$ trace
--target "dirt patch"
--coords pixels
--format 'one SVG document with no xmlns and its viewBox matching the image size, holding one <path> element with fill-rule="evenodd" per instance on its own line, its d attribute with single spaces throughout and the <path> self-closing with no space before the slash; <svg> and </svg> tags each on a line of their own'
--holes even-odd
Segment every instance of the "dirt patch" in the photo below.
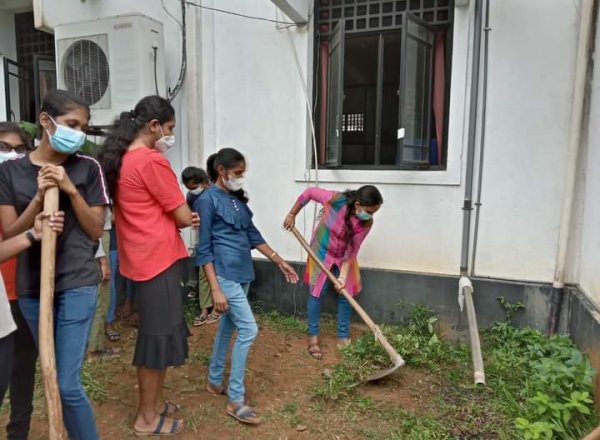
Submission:
<svg viewBox="0 0 600 440">
<path fill-rule="evenodd" d="M 175 438 L 183 440 L 203 438 L 218 440 L 241 439 L 362 439 L 365 432 L 383 432 L 389 428 L 368 409 L 373 407 L 398 408 L 418 414 L 429 409 L 432 396 L 440 393 L 441 388 L 436 378 L 428 376 L 419 371 L 408 368 L 401 369 L 390 378 L 375 384 L 364 386 L 360 402 L 324 404 L 312 398 L 312 387 L 322 379 L 323 369 L 334 367 L 339 358 L 333 335 L 324 335 L 322 346 L 324 360 L 313 360 L 306 352 L 305 336 L 299 331 L 278 331 L 270 325 L 262 325 L 250 357 L 247 373 L 247 400 L 259 410 L 264 422 L 258 427 L 246 427 L 225 414 L 225 397 L 214 397 L 204 391 L 208 363 L 216 325 L 207 325 L 191 329 L 189 362 L 181 368 L 169 370 L 165 386 L 165 397 L 182 405 L 187 426 L 186 431 Z M 115 344 L 122 349 L 123 358 L 97 364 L 88 369 L 100 388 L 106 391 L 107 397 L 102 401 L 92 402 L 101 439 L 129 439 L 134 437 L 131 429 L 137 402 L 137 394 L 135 368 L 130 365 L 135 335 L 132 328 L 121 328 L 121 341 Z M 38 392 L 30 439 L 34 440 L 47 438 L 43 396 Z M 1 414 L 0 424 L 3 428 L 7 422 L 7 414 Z M 357 327 L 352 329 L 355 335 L 363 331 L 363 327 Z"/>
</svg>

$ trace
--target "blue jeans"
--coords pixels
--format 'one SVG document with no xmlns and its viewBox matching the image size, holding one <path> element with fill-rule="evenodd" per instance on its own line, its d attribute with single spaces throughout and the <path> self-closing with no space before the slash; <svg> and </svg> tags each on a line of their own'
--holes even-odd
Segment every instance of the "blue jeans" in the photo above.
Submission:
<svg viewBox="0 0 600 440">
<path fill-rule="evenodd" d="M 309 336 L 319 336 L 320 306 L 321 299 L 332 286 L 331 282 L 327 280 L 323 287 L 319 298 L 318 298 L 309 293 L 307 309 L 308 313 L 308 330 Z M 346 339 L 350 337 L 350 321 L 352 312 L 352 308 L 349 302 L 343 295 L 339 294 L 338 299 L 337 328 L 337 337 L 340 339 Z M 332 269 L 332 273 L 337 277 L 339 274 L 339 268 L 335 265 Z"/>
<path fill-rule="evenodd" d="M 118 252 L 115 250 L 111 250 L 109 253 L 109 260 L 111 273 L 111 277 L 109 283 L 110 294 L 109 295 L 109 305 L 106 317 L 106 323 L 111 324 L 115 320 L 116 304 L 117 300 L 116 289 L 116 280 L 119 268 L 118 267 Z"/>
<path fill-rule="evenodd" d="M 228 311 L 221 316 L 217 333 L 215 338 L 208 379 L 212 385 L 222 386 L 226 357 L 233 332 L 237 329 L 238 333 L 232 352 L 228 394 L 230 402 L 243 403 L 245 399 L 245 390 L 244 381 L 247 358 L 250 348 L 258 333 L 258 327 L 247 298 L 249 283 L 241 284 L 217 276 L 220 287 L 227 300 L 229 307 Z"/>
<path fill-rule="evenodd" d="M 69 439 L 86 440 L 95 440 L 99 438 L 96 430 L 95 421 L 90 402 L 82 386 L 80 375 L 91 325 L 95 312 L 97 292 L 97 285 L 81 287 L 56 293 L 54 308 L 54 330 L 56 363 L 58 384 L 63 408 L 63 420 L 68 433 Z M 22 313 L 30 328 L 36 343 L 38 345 L 39 298 L 21 297 L 19 303 Z"/>
</svg>

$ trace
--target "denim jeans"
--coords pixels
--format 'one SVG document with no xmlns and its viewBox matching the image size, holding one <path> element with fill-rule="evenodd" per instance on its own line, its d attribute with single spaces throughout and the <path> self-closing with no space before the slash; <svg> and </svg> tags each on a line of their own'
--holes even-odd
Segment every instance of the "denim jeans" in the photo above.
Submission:
<svg viewBox="0 0 600 440">
<path fill-rule="evenodd" d="M 117 286 L 116 281 L 118 274 L 119 267 L 118 266 L 118 251 L 112 249 L 109 253 L 109 260 L 111 275 L 109 286 L 110 291 L 108 308 L 106 316 L 106 323 L 110 324 L 114 322 L 117 302 Z"/>
<path fill-rule="evenodd" d="M 320 297 L 316 297 L 309 293 L 307 309 L 308 313 L 308 330 L 309 336 L 319 336 L 320 306 L 321 300 L 329 290 L 333 287 L 330 281 L 327 280 L 322 289 Z M 352 312 L 352 308 L 349 302 L 343 295 L 339 294 L 338 299 L 337 326 L 337 337 L 340 339 L 345 339 L 350 337 L 350 321 Z M 332 270 L 332 272 L 335 276 L 339 276 L 339 268 L 335 265 Z"/>
<path fill-rule="evenodd" d="M 247 358 L 250 348 L 258 333 L 258 327 L 247 298 L 249 283 L 241 284 L 217 276 L 220 287 L 227 300 L 229 307 L 228 311 L 221 316 L 218 329 L 215 338 L 208 379 L 212 385 L 222 386 L 226 357 L 233 332 L 237 330 L 238 334 L 232 350 L 228 395 L 231 402 L 243 403 L 245 399 L 245 390 L 244 381 Z"/>
<path fill-rule="evenodd" d="M 56 364 L 58 384 L 63 408 L 63 419 L 69 438 L 79 440 L 97 440 L 98 436 L 90 402 L 83 388 L 80 375 L 90 329 L 95 312 L 97 286 L 85 286 L 56 293 L 54 308 L 54 327 Z M 22 296 L 19 300 L 19 305 L 37 343 L 40 299 Z"/>
</svg>

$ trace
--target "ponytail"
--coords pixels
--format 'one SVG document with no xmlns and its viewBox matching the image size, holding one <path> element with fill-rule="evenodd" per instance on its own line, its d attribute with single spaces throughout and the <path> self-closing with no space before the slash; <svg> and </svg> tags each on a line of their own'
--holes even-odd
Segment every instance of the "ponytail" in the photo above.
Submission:
<svg viewBox="0 0 600 440">
<path fill-rule="evenodd" d="M 218 174 L 217 172 L 214 164 L 216 156 L 215 152 L 208 157 L 206 165 L 206 170 L 209 176 L 211 183 L 216 183 L 216 182 L 218 178 Z"/>
<path fill-rule="evenodd" d="M 134 110 L 121 113 L 118 119 L 115 120 L 106 138 L 100 157 L 100 161 L 103 166 L 108 185 L 109 193 L 114 200 L 116 195 L 122 160 L 129 147 L 134 140 L 150 121 L 157 120 L 161 125 L 174 119 L 175 113 L 174 109 L 166 99 L 158 96 L 147 96 L 137 103 Z"/>
</svg>

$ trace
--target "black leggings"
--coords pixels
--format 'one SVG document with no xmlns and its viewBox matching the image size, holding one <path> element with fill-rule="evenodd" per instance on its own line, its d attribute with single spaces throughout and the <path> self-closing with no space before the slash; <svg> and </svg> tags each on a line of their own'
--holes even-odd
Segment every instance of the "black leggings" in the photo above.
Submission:
<svg viewBox="0 0 600 440">
<path fill-rule="evenodd" d="M 13 318 L 17 326 L 17 330 L 4 338 L 0 339 L 0 358 L 3 362 L 0 366 L 0 407 L 5 396 L 7 389 L 10 388 L 10 406 L 11 410 L 9 423 L 6 429 L 9 440 L 26 440 L 29 432 L 31 415 L 33 410 L 32 402 L 35 380 L 35 372 L 37 356 L 37 349 L 29 328 L 21 313 L 17 301 L 10 301 Z"/>
</svg>

